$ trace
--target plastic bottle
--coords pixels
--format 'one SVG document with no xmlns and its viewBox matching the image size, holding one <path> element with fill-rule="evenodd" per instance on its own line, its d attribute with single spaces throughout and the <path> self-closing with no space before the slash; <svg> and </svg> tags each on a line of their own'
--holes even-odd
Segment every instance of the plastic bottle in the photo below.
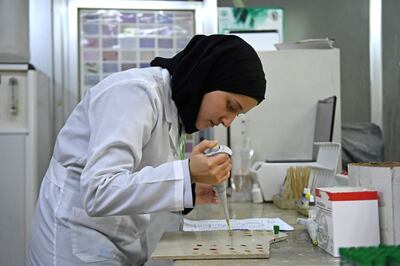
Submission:
<svg viewBox="0 0 400 266">
<path fill-rule="evenodd" d="M 318 227 L 319 227 L 316 221 L 310 218 L 306 219 L 302 218 L 298 218 L 296 222 L 305 226 L 305 228 L 309 234 L 311 241 L 314 246 L 317 246 L 318 244 L 317 235 L 318 231 Z"/>
<path fill-rule="evenodd" d="M 257 183 L 254 183 L 252 187 L 252 191 L 251 191 L 253 203 L 262 203 L 263 201 L 263 199 L 260 187 L 259 186 Z"/>
<path fill-rule="evenodd" d="M 304 208 L 308 208 L 310 196 L 311 195 L 310 192 L 310 188 L 306 188 L 308 187 L 304 188 L 303 191 L 301 201 L 301 207 Z"/>
<path fill-rule="evenodd" d="M 311 194 L 310 196 L 308 206 L 309 204 L 309 211 L 308 209 L 309 218 L 315 220 L 316 220 L 316 214 L 317 210 L 315 204 L 314 196 Z"/>
</svg>

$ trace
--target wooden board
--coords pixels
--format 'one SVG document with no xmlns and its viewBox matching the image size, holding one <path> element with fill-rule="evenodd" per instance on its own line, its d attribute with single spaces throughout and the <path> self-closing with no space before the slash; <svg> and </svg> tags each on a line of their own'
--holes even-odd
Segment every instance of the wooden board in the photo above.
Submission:
<svg viewBox="0 0 400 266">
<path fill-rule="evenodd" d="M 166 232 L 161 239 L 152 255 L 153 259 L 173 260 L 198 259 L 213 259 L 252 258 L 269 258 L 270 243 L 281 241 L 287 239 L 287 235 L 283 233 L 275 234 L 269 231 L 232 231 L 231 234 L 227 231 L 190 232 L 178 231 L 180 232 Z"/>
</svg>

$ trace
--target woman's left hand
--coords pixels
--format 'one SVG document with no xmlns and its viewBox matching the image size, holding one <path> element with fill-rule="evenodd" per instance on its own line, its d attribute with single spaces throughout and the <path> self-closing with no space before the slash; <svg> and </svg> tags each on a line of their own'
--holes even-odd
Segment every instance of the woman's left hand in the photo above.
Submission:
<svg viewBox="0 0 400 266">
<path fill-rule="evenodd" d="M 195 205 L 210 204 L 218 204 L 219 202 L 218 194 L 214 191 L 212 186 L 207 184 L 197 183 L 196 184 L 196 200 Z"/>
</svg>

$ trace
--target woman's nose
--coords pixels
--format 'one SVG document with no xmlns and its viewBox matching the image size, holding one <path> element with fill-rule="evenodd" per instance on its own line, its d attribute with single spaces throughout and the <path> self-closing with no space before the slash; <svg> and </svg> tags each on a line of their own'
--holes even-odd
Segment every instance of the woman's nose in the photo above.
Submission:
<svg viewBox="0 0 400 266">
<path fill-rule="evenodd" d="M 223 127 L 230 127 L 230 126 L 234 120 L 236 116 L 235 114 L 229 114 L 225 116 L 221 119 L 223 125 L 225 126 Z"/>
</svg>

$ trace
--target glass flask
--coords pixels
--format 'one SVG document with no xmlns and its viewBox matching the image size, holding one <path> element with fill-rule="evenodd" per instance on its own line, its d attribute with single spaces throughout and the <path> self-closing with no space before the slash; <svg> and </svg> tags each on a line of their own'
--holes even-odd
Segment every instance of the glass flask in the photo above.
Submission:
<svg viewBox="0 0 400 266">
<path fill-rule="evenodd" d="M 250 168 L 252 164 L 252 160 L 254 155 L 254 151 L 251 146 L 251 141 L 248 135 L 248 125 L 249 121 L 244 114 L 239 116 L 240 128 L 240 135 L 238 141 L 234 144 L 233 148 L 232 163 L 231 184 L 232 190 L 231 201 L 236 202 L 251 202 L 252 200 L 251 192 L 252 186 L 252 177 L 250 172 Z"/>
</svg>

